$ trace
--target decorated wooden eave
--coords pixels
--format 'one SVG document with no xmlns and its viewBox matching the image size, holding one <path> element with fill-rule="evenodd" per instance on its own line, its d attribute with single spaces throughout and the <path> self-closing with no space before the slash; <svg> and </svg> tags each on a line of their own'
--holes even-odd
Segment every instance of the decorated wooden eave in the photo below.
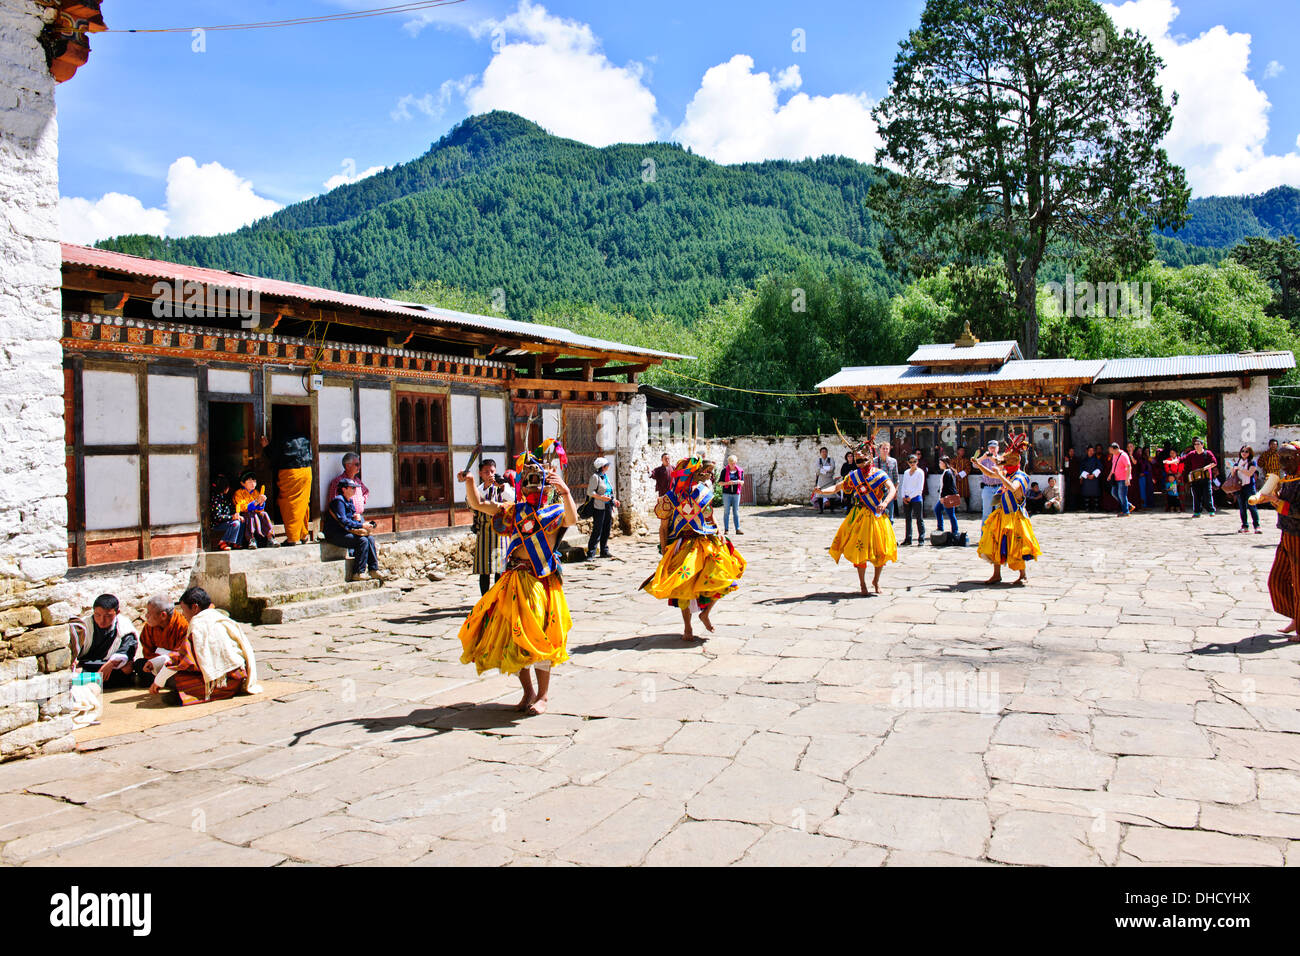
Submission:
<svg viewBox="0 0 1300 956">
<path fill-rule="evenodd" d="M 418 303 L 358 295 L 231 272 L 193 267 L 68 244 L 63 245 L 64 311 L 136 320 L 151 334 L 150 322 L 156 318 L 208 327 L 210 335 L 242 331 L 320 342 L 328 335 L 335 351 L 357 346 L 380 347 L 398 357 L 425 354 L 453 355 L 461 362 L 499 364 L 509 369 L 510 386 L 528 390 L 586 392 L 596 395 L 636 392 L 638 375 L 652 365 L 686 356 L 593 338 L 552 326 L 458 312 Z"/>
<path fill-rule="evenodd" d="M 100 10 L 101 0 L 35 0 L 38 6 L 45 8 L 46 25 L 41 34 L 40 40 L 46 52 L 47 64 L 56 81 L 62 83 L 72 78 L 80 67 L 87 62 L 90 52 L 89 34 L 108 30 Z"/>
</svg>

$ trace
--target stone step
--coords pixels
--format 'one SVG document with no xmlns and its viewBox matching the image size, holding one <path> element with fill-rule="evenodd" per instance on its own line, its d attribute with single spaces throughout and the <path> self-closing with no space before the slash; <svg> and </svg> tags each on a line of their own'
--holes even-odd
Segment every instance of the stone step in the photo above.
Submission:
<svg viewBox="0 0 1300 956">
<path fill-rule="evenodd" d="M 262 611 L 262 624 L 277 624 L 345 612 L 392 602 L 400 599 L 402 592 L 397 588 L 377 587 L 360 591 L 293 603 L 269 606 Z"/>
<path fill-rule="evenodd" d="M 245 592 L 249 599 L 260 597 L 273 597 L 282 592 L 319 588 L 344 583 L 348 577 L 346 563 L 341 561 L 327 561 L 308 564 L 243 571 Z"/>
<path fill-rule="evenodd" d="M 333 558 L 333 553 L 327 558 L 323 553 L 324 543 L 320 542 L 290 547 L 278 547 L 234 550 L 223 552 L 207 552 L 204 559 L 211 565 L 224 563 L 229 573 L 240 573 L 249 571 L 318 563 Z"/>
<path fill-rule="evenodd" d="M 274 606 L 281 606 L 324 598 L 377 589 L 383 586 L 383 582 L 367 579 L 355 581 L 341 581 L 334 583 L 248 595 L 248 604 L 255 619 L 260 618 L 262 609 Z"/>
</svg>

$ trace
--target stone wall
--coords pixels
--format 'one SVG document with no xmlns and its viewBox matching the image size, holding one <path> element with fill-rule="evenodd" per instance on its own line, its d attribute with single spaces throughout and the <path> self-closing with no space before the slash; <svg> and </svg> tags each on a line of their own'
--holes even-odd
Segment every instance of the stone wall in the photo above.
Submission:
<svg viewBox="0 0 1300 956">
<path fill-rule="evenodd" d="M 60 292 L 61 258 L 59 240 L 57 150 L 54 87 L 38 37 L 43 27 L 42 8 L 30 0 L 0 0 L 0 442 L 6 450 L 0 462 L 0 599 L 0 759 L 72 748 L 70 719 L 50 713 L 48 687 L 59 682 L 41 676 L 67 669 L 66 630 L 56 625 L 67 606 L 60 606 L 60 579 L 65 572 L 67 547 Z"/>
<path fill-rule="evenodd" d="M 1080 456 L 1084 455 L 1088 445 L 1109 444 L 1110 400 L 1083 395 L 1069 420 L 1072 446 L 1077 450 Z"/>
<path fill-rule="evenodd" d="M 1268 379 L 1262 376 L 1251 379 L 1249 386 L 1223 396 L 1222 403 L 1222 432 L 1225 454 L 1234 454 L 1244 444 L 1250 445 L 1258 452 L 1266 447 L 1268 439 L 1273 436 L 1270 432 L 1270 421 Z"/>
</svg>

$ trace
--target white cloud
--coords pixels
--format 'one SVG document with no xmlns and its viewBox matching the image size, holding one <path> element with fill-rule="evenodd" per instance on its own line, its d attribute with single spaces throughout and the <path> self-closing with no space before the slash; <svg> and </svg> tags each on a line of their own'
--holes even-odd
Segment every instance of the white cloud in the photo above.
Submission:
<svg viewBox="0 0 1300 956">
<path fill-rule="evenodd" d="M 471 114 L 500 109 L 518 113 L 556 134 L 599 146 L 620 142 L 643 142 L 656 139 L 656 99 L 646 84 L 645 68 L 637 62 L 617 66 L 604 55 L 590 25 L 554 16 L 542 6 L 521 0 L 519 7 L 504 19 L 482 21 L 471 31 L 477 36 L 491 36 L 494 55 L 480 78 L 464 91 L 465 102 Z"/>
<path fill-rule="evenodd" d="M 1269 132 L 1269 98 L 1248 75 L 1251 35 L 1231 32 L 1220 24 L 1192 38 L 1170 32 L 1179 12 L 1172 0 L 1130 0 L 1124 4 L 1105 8 L 1119 29 L 1134 28 L 1148 38 L 1165 63 L 1160 79 L 1166 91 L 1179 93 L 1172 127 L 1164 142 L 1172 160 L 1184 166 L 1195 195 L 1230 195 L 1261 192 L 1281 184 L 1300 185 L 1300 152 L 1269 156 L 1264 147 Z"/>
<path fill-rule="evenodd" d="M 230 232 L 280 209 L 279 203 L 255 194 L 251 181 L 242 179 L 234 172 L 213 161 L 201 166 L 189 156 L 177 159 L 169 169 L 166 193 L 170 223 L 169 234 L 174 236 L 213 235 Z"/>
<path fill-rule="evenodd" d="M 167 172 L 166 208 L 146 207 L 137 198 L 119 193 L 109 193 L 96 200 L 66 196 L 60 199 L 61 238 L 67 241 L 89 244 L 104 238 L 131 233 L 164 234 L 175 237 L 194 235 L 214 235 L 233 231 L 281 208 L 279 203 L 255 194 L 252 183 L 216 162 L 200 165 L 188 155 L 173 162 Z"/>
<path fill-rule="evenodd" d="M 799 92 L 780 103 L 778 93 L 799 89 L 803 82 L 797 66 L 790 66 L 773 77 L 765 72 L 755 72 L 753 58 L 737 54 L 727 62 L 710 68 L 686 110 L 684 121 L 673 134 L 673 138 L 719 163 L 733 163 L 776 158 L 797 159 L 828 154 L 844 155 L 870 164 L 882 142 L 870 112 L 873 104 L 869 97 L 857 93 L 814 96 Z"/>
<path fill-rule="evenodd" d="M 330 177 L 323 184 L 323 189 L 327 192 L 339 186 L 356 182 L 373 175 L 386 169 L 386 166 L 372 166 L 361 172 L 357 172 L 355 160 L 349 157 L 344 159 L 341 165 L 343 169 L 340 173 Z"/>
<path fill-rule="evenodd" d="M 1264 79 L 1271 79 L 1280 76 L 1285 70 L 1285 66 L 1276 60 L 1272 60 L 1266 66 L 1263 76 Z"/>
<path fill-rule="evenodd" d="M 436 98 L 429 92 L 418 98 L 412 94 L 406 94 L 400 98 L 397 105 L 390 115 L 394 122 L 405 121 L 413 118 L 412 107 L 432 119 L 440 119 L 450 104 L 453 94 L 464 97 L 473 85 L 477 77 L 473 74 L 469 74 L 458 80 L 447 79 L 441 84 Z"/>
<path fill-rule="evenodd" d="M 130 234 L 162 235 L 167 230 L 168 216 L 164 209 L 146 208 L 138 198 L 121 193 L 111 192 L 94 201 L 77 197 L 61 197 L 60 202 L 60 238 L 64 241 L 86 245 L 111 236 Z"/>
</svg>

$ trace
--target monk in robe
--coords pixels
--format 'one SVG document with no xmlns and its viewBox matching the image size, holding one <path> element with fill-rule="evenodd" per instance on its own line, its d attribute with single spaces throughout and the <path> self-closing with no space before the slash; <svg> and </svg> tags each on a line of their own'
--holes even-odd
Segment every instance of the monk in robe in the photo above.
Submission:
<svg viewBox="0 0 1300 956">
<path fill-rule="evenodd" d="M 189 633 L 182 649 L 173 653 L 166 667 L 161 668 L 150 691 L 157 694 L 163 685 L 176 690 L 182 706 L 226 699 L 243 690 L 252 695 L 261 691 L 256 681 L 256 661 L 251 647 L 245 639 L 237 623 L 213 605 L 204 588 L 192 587 L 180 597 L 180 608 L 188 623 Z"/>
<path fill-rule="evenodd" d="M 169 664 L 172 655 L 184 649 L 188 636 L 188 620 L 183 613 L 166 594 L 158 593 L 148 600 L 145 611 L 145 623 L 139 638 L 139 658 L 136 669 L 138 687 L 148 686 L 153 682 L 158 671 Z"/>
<path fill-rule="evenodd" d="M 285 546 L 291 546 L 306 543 L 308 535 L 308 522 L 312 482 L 312 456 L 310 439 L 300 435 L 290 435 L 277 439 L 270 455 L 276 474 L 276 486 L 278 490 L 278 506 L 286 537 Z M 261 440 L 264 449 L 271 443 L 264 435 Z"/>
</svg>

